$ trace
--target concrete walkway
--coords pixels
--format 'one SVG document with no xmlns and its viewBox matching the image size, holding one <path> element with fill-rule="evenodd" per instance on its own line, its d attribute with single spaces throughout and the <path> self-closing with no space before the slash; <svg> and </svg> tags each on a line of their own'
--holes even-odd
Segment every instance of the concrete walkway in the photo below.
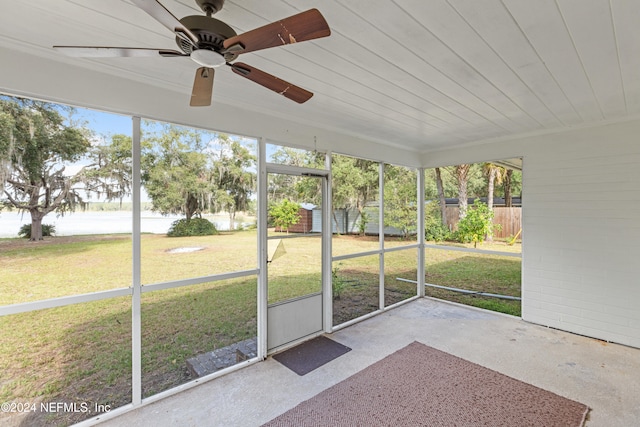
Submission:
<svg viewBox="0 0 640 427">
<path fill-rule="evenodd" d="M 289 370 L 271 358 L 105 422 L 101 426 L 115 427 L 146 426 L 258 426 L 329 387 L 416 340 L 428 345 L 587 405 L 592 409 L 587 427 L 627 427 L 640 425 L 640 350 L 608 343 L 527 323 L 517 318 L 428 299 L 420 299 L 334 333 L 331 338 L 352 348 L 350 352 L 302 377 Z"/>
</svg>

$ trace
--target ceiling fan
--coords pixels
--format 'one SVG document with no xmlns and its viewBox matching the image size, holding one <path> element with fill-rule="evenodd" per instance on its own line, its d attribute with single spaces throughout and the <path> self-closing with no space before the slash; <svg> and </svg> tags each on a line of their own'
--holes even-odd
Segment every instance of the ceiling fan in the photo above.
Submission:
<svg viewBox="0 0 640 427">
<path fill-rule="evenodd" d="M 180 51 L 174 50 L 121 47 L 55 46 L 53 48 L 73 57 L 189 57 L 201 66 L 196 72 L 190 103 L 191 106 L 209 106 L 211 101 L 215 68 L 224 65 L 230 66 L 233 72 L 299 103 L 303 103 L 312 97 L 313 93 L 242 62 L 233 62 L 241 54 L 278 46 L 330 36 L 330 30 L 325 19 L 317 9 L 312 9 L 243 33 L 238 35 L 229 25 L 211 16 L 222 9 L 225 0 L 195 0 L 206 15 L 193 15 L 178 19 L 157 0 L 132 0 L 132 2 L 174 33 Z"/>
</svg>

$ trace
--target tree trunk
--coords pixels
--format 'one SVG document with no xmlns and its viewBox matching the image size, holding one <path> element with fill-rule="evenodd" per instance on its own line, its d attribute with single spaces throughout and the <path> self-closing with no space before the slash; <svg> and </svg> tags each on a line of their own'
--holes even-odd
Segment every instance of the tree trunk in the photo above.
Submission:
<svg viewBox="0 0 640 427">
<path fill-rule="evenodd" d="M 359 235 L 364 236 L 366 235 L 366 227 L 369 220 L 367 215 L 365 211 L 364 213 L 364 208 L 358 208 L 360 220 L 359 225 Z"/>
<path fill-rule="evenodd" d="M 445 198 L 443 185 L 440 168 L 436 167 L 435 169 L 437 192 L 438 190 L 438 197 L 441 215 L 441 221 L 444 226 L 448 227 L 447 221 L 446 210 L 446 202 Z"/>
<path fill-rule="evenodd" d="M 196 212 L 198 208 L 199 204 L 197 199 L 193 194 L 189 193 L 186 200 L 185 207 L 185 215 L 187 220 L 190 220 Z"/>
<path fill-rule="evenodd" d="M 494 192 L 495 178 L 496 174 L 496 170 L 495 168 L 491 168 L 489 172 L 488 181 L 488 187 L 487 206 L 490 212 L 493 212 Z"/>
<path fill-rule="evenodd" d="M 30 209 L 31 219 L 31 230 L 30 241 L 38 241 L 43 240 L 42 224 L 42 220 L 44 216 L 41 212 L 36 209 Z"/>
<path fill-rule="evenodd" d="M 335 208 L 332 213 L 334 222 L 335 222 L 336 226 L 336 232 L 337 236 L 342 234 L 340 230 L 339 223 L 337 218 Z M 348 216 L 345 212 L 344 221 L 345 219 L 345 234 L 348 234 L 349 230 L 348 229 Z M 331 224 L 330 226 L 333 233 L 333 225 Z M 346 209 L 345 207 L 345 211 L 346 213 Z"/>
<path fill-rule="evenodd" d="M 468 173 L 470 169 L 471 164 L 462 164 L 455 167 L 455 171 L 458 187 L 458 195 L 459 215 L 459 219 L 463 219 L 466 215 L 468 204 L 467 188 L 468 180 Z"/>
<path fill-rule="evenodd" d="M 504 189 L 505 207 L 510 207 L 512 206 L 512 202 L 511 187 L 513 170 L 511 169 L 507 169 L 507 170 L 504 177 Z"/>
<path fill-rule="evenodd" d="M 489 169 L 488 182 L 488 187 L 487 206 L 489 211 L 493 213 L 494 189 L 495 179 L 497 170 L 494 166 Z M 494 237 L 490 231 L 485 237 L 487 241 L 492 242 Z"/>
<path fill-rule="evenodd" d="M 229 222 L 230 224 L 228 229 L 232 231 L 235 230 L 235 211 L 232 209 L 230 209 L 229 212 Z"/>
</svg>

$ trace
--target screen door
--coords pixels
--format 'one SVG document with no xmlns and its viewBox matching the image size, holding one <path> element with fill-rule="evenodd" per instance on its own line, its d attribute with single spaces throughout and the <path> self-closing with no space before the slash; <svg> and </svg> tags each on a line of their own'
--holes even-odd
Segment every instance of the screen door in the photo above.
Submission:
<svg viewBox="0 0 640 427">
<path fill-rule="evenodd" d="M 323 330 L 323 217 L 322 213 L 325 203 L 326 183 L 327 177 L 312 170 L 307 173 L 302 171 L 283 173 L 268 172 L 268 196 L 269 226 L 267 230 L 267 299 L 267 350 L 269 351 L 318 333 Z"/>
</svg>

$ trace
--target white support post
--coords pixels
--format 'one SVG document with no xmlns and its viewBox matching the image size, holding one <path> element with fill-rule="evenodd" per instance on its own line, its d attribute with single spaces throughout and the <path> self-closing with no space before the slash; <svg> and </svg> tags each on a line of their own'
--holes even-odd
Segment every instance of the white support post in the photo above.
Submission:
<svg viewBox="0 0 640 427">
<path fill-rule="evenodd" d="M 329 171 L 329 175 L 323 179 L 322 210 L 322 253 L 323 285 L 324 289 L 323 296 L 323 317 L 324 331 L 331 334 L 333 327 L 333 311 L 332 262 L 332 241 L 333 229 L 332 218 L 333 206 L 332 202 L 331 171 L 331 152 L 327 152 L 325 156 L 325 169 Z"/>
<path fill-rule="evenodd" d="M 141 140 L 140 117 L 134 116 L 132 126 L 132 190 L 133 194 L 132 237 L 132 286 L 133 290 L 132 295 L 132 404 L 136 406 L 141 404 L 142 396 L 142 369 L 141 365 L 142 351 L 141 326 Z"/>
<path fill-rule="evenodd" d="M 418 245 L 417 274 L 417 294 L 420 298 L 425 296 L 425 194 L 424 190 L 425 180 L 425 172 L 424 168 L 417 168 L 417 203 L 418 201 L 417 212 L 418 217 L 417 220 Z"/>
<path fill-rule="evenodd" d="M 266 141 L 261 137 L 258 141 L 258 192 L 257 196 L 258 208 L 257 230 L 258 234 L 258 267 L 259 271 L 258 276 L 257 303 L 257 357 L 263 359 L 267 357 L 267 313 L 268 297 L 267 262 L 268 258 L 267 221 L 267 196 L 268 180 L 266 162 Z"/>
<path fill-rule="evenodd" d="M 385 164 L 382 162 L 379 163 L 379 248 L 380 252 L 379 259 L 379 309 L 384 309 L 385 303 L 385 293 L 384 270 L 385 266 L 384 259 L 384 189 L 384 176 Z"/>
</svg>

